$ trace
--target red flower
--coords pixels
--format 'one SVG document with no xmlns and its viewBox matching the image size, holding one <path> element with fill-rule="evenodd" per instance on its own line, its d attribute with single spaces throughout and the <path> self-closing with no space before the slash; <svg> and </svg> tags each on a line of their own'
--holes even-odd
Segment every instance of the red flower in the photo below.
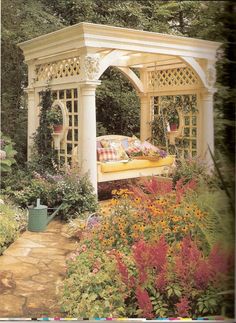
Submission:
<svg viewBox="0 0 236 323">
<path fill-rule="evenodd" d="M 194 275 L 196 286 L 197 288 L 202 289 L 206 288 L 210 280 L 210 278 L 211 274 L 209 265 L 207 261 L 206 260 L 202 260 L 199 262 Z"/>
<path fill-rule="evenodd" d="M 178 180 L 175 186 L 176 194 L 176 201 L 178 204 L 181 200 L 184 194 L 189 190 L 194 190 L 196 187 L 196 181 L 194 180 L 190 180 L 188 183 L 184 184 L 183 183 L 183 179 L 179 179 L 181 180 Z"/>
<path fill-rule="evenodd" d="M 145 318 L 153 318 L 154 316 L 152 312 L 153 311 L 153 307 L 147 291 L 139 286 L 138 286 L 136 290 L 136 296 L 138 303 L 139 307 L 142 311 L 142 313 Z"/>
<path fill-rule="evenodd" d="M 156 278 L 155 284 L 156 288 L 160 290 L 161 291 L 163 291 L 167 284 L 166 271 L 167 270 L 164 270 L 160 272 Z"/>
<path fill-rule="evenodd" d="M 213 247 L 209 256 L 209 264 L 211 268 L 211 272 L 213 280 L 218 274 L 220 275 L 224 275 L 228 272 L 229 268 L 229 255 L 221 250 L 220 249 L 218 245 L 217 245 Z"/>
<path fill-rule="evenodd" d="M 180 302 L 176 304 L 175 305 L 177 309 L 178 313 L 179 316 L 184 317 L 188 317 L 190 316 L 188 311 L 190 310 L 189 302 L 187 298 L 186 297 L 182 297 L 180 300 Z"/>
<path fill-rule="evenodd" d="M 194 275 L 199 263 L 201 259 L 201 254 L 196 245 L 192 242 L 190 237 L 185 237 L 187 238 L 184 238 L 181 244 L 181 249 L 177 256 L 175 261 L 176 267 L 176 272 L 183 286 L 189 286 L 194 283 Z"/>
<path fill-rule="evenodd" d="M 142 285 L 146 280 L 147 278 L 147 273 L 148 269 L 154 269 L 159 272 L 163 269 L 166 264 L 168 248 L 167 242 L 166 244 L 164 237 L 161 237 L 161 239 L 153 245 L 151 245 L 142 240 L 141 240 L 134 244 L 133 249 L 133 256 L 137 266 L 139 273 L 139 280 Z"/>
<path fill-rule="evenodd" d="M 119 257 L 116 258 L 116 259 L 119 272 L 121 276 L 122 281 L 126 284 L 127 287 L 130 288 L 134 287 L 135 283 L 135 281 L 134 277 L 131 276 L 131 278 L 129 275 L 127 266 L 125 265 Z"/>
</svg>

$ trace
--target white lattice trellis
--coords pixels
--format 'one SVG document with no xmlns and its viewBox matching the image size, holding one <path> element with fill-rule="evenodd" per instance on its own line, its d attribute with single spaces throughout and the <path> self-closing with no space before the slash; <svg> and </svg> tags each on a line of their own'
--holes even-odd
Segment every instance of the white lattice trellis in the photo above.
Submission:
<svg viewBox="0 0 236 323">
<path fill-rule="evenodd" d="M 150 88 L 160 89 L 161 88 L 186 87 L 195 86 L 199 84 L 199 81 L 195 73 L 190 68 L 186 67 L 181 67 L 183 68 L 168 69 L 164 70 L 156 70 L 148 72 L 148 84 Z"/>
<path fill-rule="evenodd" d="M 75 58 L 70 58 L 50 63 L 41 64 L 36 66 L 36 81 L 39 81 L 51 79 L 56 79 L 71 76 L 79 75 L 80 73 L 80 58 L 78 57 L 73 57 Z"/>
</svg>

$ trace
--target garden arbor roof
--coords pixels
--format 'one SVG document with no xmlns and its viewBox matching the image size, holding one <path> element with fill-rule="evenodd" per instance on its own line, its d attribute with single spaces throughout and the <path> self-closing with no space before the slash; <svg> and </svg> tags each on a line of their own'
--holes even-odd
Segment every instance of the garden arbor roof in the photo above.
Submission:
<svg viewBox="0 0 236 323">
<path fill-rule="evenodd" d="M 93 185 L 96 187 L 96 121 L 95 94 L 96 86 L 100 84 L 99 78 L 109 66 L 114 66 L 124 73 L 136 89 L 141 101 L 141 139 L 149 138 L 150 132 L 149 124 L 151 119 L 150 100 L 151 95 L 170 94 L 195 93 L 199 95 L 200 120 L 199 125 L 201 132 L 198 137 L 199 145 L 198 154 L 203 156 L 208 145 L 213 149 L 213 114 L 212 109 L 215 78 L 215 70 L 216 52 L 221 43 L 183 37 L 103 25 L 88 23 L 80 23 L 19 44 L 24 53 L 25 60 L 28 65 L 28 76 L 29 118 L 28 127 L 29 151 L 30 153 L 31 137 L 38 124 L 38 113 L 36 108 L 39 104 L 39 92 L 49 84 L 51 88 L 57 90 L 78 89 L 79 149 L 79 160 L 82 171 L 89 171 Z M 67 110 L 65 110 L 65 131 L 59 145 L 63 145 L 69 124 L 66 120 Z"/>
</svg>

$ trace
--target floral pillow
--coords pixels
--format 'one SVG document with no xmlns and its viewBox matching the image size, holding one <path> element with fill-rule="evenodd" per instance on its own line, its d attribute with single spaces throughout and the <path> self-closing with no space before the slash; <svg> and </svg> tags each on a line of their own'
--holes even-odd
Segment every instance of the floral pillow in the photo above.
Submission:
<svg viewBox="0 0 236 323">
<path fill-rule="evenodd" d="M 101 143 L 101 147 L 104 148 L 110 148 L 110 140 L 103 139 L 99 142 Z"/>
<path fill-rule="evenodd" d="M 145 141 L 141 144 L 141 148 L 142 150 L 144 155 L 151 156 L 156 156 L 154 155 L 158 156 L 157 155 L 161 158 L 163 158 L 167 156 L 167 153 L 163 150 L 162 150 L 157 147 L 146 141 Z"/>
<path fill-rule="evenodd" d="M 110 147 L 115 149 L 118 156 L 120 160 L 128 160 L 129 158 L 120 141 L 111 141 L 110 143 Z"/>
</svg>

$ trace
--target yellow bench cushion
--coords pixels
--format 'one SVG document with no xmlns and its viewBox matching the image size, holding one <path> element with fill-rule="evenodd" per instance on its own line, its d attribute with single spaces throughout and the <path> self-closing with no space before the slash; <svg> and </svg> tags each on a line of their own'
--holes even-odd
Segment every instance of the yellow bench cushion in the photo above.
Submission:
<svg viewBox="0 0 236 323">
<path fill-rule="evenodd" d="M 168 156 L 166 157 L 161 159 L 157 161 L 143 160 L 134 159 L 127 162 L 117 161 L 113 162 L 101 163 L 101 171 L 105 173 L 111 172 L 115 172 L 128 170 L 139 169 L 150 168 L 164 166 L 171 166 L 175 160 L 174 156 Z"/>
</svg>

